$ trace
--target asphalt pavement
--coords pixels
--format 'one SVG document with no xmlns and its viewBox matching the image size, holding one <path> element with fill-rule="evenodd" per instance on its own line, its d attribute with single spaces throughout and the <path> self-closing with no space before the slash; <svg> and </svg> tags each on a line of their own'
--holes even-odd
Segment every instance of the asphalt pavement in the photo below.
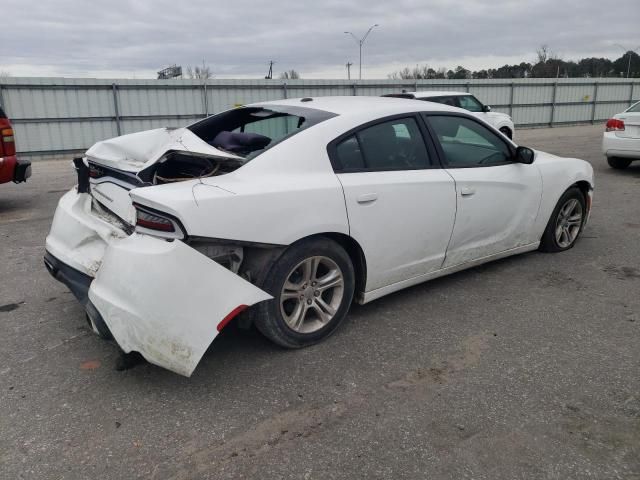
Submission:
<svg viewBox="0 0 640 480">
<path fill-rule="evenodd" d="M 228 328 L 217 338 L 190 379 L 145 363 L 125 372 L 115 371 L 116 347 L 93 334 L 86 325 L 83 310 L 63 285 L 53 280 L 43 266 L 44 242 L 58 198 L 76 182 L 69 160 L 36 162 L 28 184 L 0 186 L 0 479 L 53 479 L 144 478 L 167 479 L 285 478 L 302 479 L 640 479 L 640 162 L 625 171 L 610 170 L 600 152 L 602 125 L 516 131 L 518 143 L 593 163 L 597 183 L 591 220 L 574 249 L 560 254 L 527 253 L 429 282 L 354 308 L 345 323 L 329 340 L 301 351 L 281 350 L 255 333 Z"/>
</svg>

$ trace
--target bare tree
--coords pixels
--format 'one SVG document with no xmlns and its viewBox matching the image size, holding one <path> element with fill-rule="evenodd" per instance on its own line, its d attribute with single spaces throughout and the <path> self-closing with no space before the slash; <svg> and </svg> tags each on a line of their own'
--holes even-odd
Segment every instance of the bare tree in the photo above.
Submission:
<svg viewBox="0 0 640 480">
<path fill-rule="evenodd" d="M 187 77 L 191 79 L 197 79 L 206 80 L 214 77 L 211 71 L 211 68 L 203 63 L 203 65 L 194 67 L 188 66 L 186 70 Z"/>
<path fill-rule="evenodd" d="M 9 71 L 1 70 L 0 71 L 0 78 L 8 78 L 12 76 L 10 72 Z"/>
<path fill-rule="evenodd" d="M 545 44 L 542 44 L 536 51 L 536 58 L 530 72 L 532 77 L 547 78 L 559 77 L 563 66 L 566 63 Z M 565 68 L 565 75 L 567 75 Z"/>
<path fill-rule="evenodd" d="M 295 70 L 291 69 L 280 74 L 279 78 L 282 79 L 300 79 L 301 77 L 299 73 Z"/>
<path fill-rule="evenodd" d="M 534 64 L 539 63 L 545 64 L 551 57 L 551 53 L 547 44 L 542 44 L 536 51 L 536 53 L 537 59 Z"/>
<path fill-rule="evenodd" d="M 417 65 L 412 68 L 406 67 L 402 69 L 392 73 L 388 75 L 388 78 L 393 79 L 409 80 L 430 79 L 438 78 L 438 72 L 432 68 L 427 65 L 421 66 Z"/>
</svg>

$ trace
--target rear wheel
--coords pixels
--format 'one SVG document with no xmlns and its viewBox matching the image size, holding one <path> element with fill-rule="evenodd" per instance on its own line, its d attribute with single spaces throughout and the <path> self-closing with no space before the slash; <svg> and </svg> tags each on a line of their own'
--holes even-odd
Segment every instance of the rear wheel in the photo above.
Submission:
<svg viewBox="0 0 640 480">
<path fill-rule="evenodd" d="M 333 333 L 346 316 L 353 298 L 355 286 L 355 273 L 350 257 L 340 245 L 330 239 L 319 238 L 295 244 L 286 251 L 270 271 L 262 288 L 273 296 L 273 300 L 259 304 L 255 322 L 257 329 L 275 343 L 288 348 L 299 348 L 317 343 Z"/>
<path fill-rule="evenodd" d="M 622 158 L 618 157 L 607 157 L 607 161 L 610 167 L 614 168 L 615 169 L 624 169 L 628 167 L 631 163 L 631 159 Z"/>
<path fill-rule="evenodd" d="M 572 187 L 563 194 L 557 204 L 549 220 L 541 241 L 540 250 L 547 252 L 558 252 L 570 249 L 575 243 L 582 230 L 586 216 L 586 203 L 583 193 L 576 187 Z"/>
</svg>

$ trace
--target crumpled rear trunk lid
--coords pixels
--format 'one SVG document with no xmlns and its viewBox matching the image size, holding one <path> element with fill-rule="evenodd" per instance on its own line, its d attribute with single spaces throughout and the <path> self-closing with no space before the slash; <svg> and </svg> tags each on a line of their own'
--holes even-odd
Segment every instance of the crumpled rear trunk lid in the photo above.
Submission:
<svg viewBox="0 0 640 480">
<path fill-rule="evenodd" d="M 207 143 L 188 129 L 183 127 L 181 128 L 163 128 L 139 132 L 125 135 L 98 142 L 86 151 L 86 156 L 88 160 L 104 166 L 132 173 L 136 173 L 160 160 L 167 151 L 183 151 L 197 154 L 236 159 L 240 157 L 215 148 Z"/>
<path fill-rule="evenodd" d="M 171 162 L 186 165 L 182 160 L 173 160 L 178 156 L 195 159 L 212 159 L 215 163 L 228 160 L 241 165 L 242 158 L 211 146 L 187 128 L 161 128 L 121 136 L 96 143 L 86 153 L 86 158 L 89 164 L 91 181 L 91 194 L 94 199 L 126 223 L 131 225 L 135 224 L 135 213 L 129 193 L 132 188 L 155 185 L 155 176 L 150 172 L 157 171 Z"/>
</svg>

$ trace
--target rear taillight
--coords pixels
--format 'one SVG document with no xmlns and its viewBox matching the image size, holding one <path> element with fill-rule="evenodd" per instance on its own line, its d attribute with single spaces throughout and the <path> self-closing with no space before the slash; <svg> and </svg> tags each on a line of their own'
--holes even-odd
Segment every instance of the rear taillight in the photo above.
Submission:
<svg viewBox="0 0 640 480">
<path fill-rule="evenodd" d="M 136 211 L 136 227 L 140 228 L 143 233 L 155 234 L 166 238 L 184 238 L 184 233 L 176 221 L 169 216 L 160 212 L 142 206 L 138 204 L 134 204 Z"/>
<path fill-rule="evenodd" d="M 607 121 L 606 126 L 606 130 L 607 132 L 614 131 L 623 131 L 625 130 L 625 126 L 624 121 L 620 120 L 621 119 L 612 118 Z"/>
<path fill-rule="evenodd" d="M 0 156 L 12 156 L 16 153 L 14 137 L 14 132 L 7 118 L 0 118 Z"/>
<path fill-rule="evenodd" d="M 141 210 L 137 210 L 136 225 L 142 227 L 150 229 L 155 230 L 166 232 L 175 232 L 175 228 L 172 222 L 168 219 L 162 217 L 158 215 L 152 214 Z"/>
</svg>

